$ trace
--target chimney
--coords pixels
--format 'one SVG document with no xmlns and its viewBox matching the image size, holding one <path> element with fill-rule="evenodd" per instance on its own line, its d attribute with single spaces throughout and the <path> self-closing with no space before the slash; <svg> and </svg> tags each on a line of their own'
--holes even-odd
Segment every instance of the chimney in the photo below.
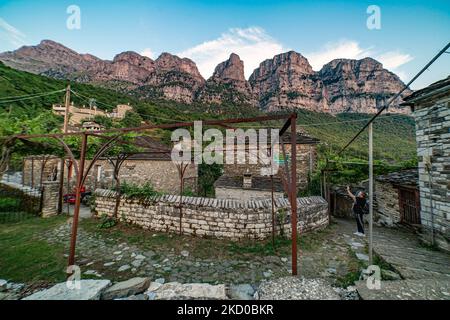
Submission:
<svg viewBox="0 0 450 320">
<path fill-rule="evenodd" d="M 243 188 L 246 189 L 250 189 L 252 186 L 252 175 L 247 169 L 247 171 L 243 176 Z"/>
</svg>

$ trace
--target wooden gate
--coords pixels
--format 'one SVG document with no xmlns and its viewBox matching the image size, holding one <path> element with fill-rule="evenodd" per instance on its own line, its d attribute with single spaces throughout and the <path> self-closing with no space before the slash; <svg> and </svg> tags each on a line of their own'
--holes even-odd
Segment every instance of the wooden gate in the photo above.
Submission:
<svg viewBox="0 0 450 320">
<path fill-rule="evenodd" d="M 407 188 L 399 187 L 398 191 L 399 197 L 400 222 L 415 225 L 421 224 L 420 213 L 420 204 L 419 191 L 414 188 Z"/>
</svg>

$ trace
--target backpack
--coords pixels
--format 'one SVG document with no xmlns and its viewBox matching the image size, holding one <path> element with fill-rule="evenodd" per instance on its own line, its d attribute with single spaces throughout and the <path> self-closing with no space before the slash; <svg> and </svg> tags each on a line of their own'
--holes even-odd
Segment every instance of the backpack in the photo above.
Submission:
<svg viewBox="0 0 450 320">
<path fill-rule="evenodd" d="M 370 212 L 369 213 L 370 209 L 369 211 L 370 204 L 369 206 L 369 201 L 366 201 L 366 202 L 363 208 L 362 207 L 362 211 L 364 215 L 368 215 Z"/>
</svg>

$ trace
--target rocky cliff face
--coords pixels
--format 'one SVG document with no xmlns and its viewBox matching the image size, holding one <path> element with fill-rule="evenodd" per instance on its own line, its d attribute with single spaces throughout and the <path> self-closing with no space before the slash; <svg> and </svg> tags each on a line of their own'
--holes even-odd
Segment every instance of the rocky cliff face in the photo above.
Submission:
<svg viewBox="0 0 450 320">
<path fill-rule="evenodd" d="M 0 60 L 7 65 L 17 69 L 60 79 L 69 79 L 75 81 L 91 83 L 127 92 L 133 91 L 140 92 L 143 96 L 160 97 L 188 103 L 192 103 L 196 91 L 204 84 L 204 80 L 200 74 L 194 62 L 188 59 L 183 59 L 164 52 L 156 61 L 133 52 L 124 52 L 116 55 L 113 61 L 103 60 L 91 55 L 78 53 L 57 43 L 46 39 L 36 46 L 26 46 L 12 52 L 7 52 L 0 54 Z"/>
<path fill-rule="evenodd" d="M 257 102 L 253 95 L 252 89 L 249 83 L 245 78 L 244 71 L 244 64 L 238 55 L 232 53 L 228 59 L 217 66 L 212 76 L 207 80 L 206 84 L 198 94 L 197 99 L 205 103 L 210 103 L 219 104 L 227 102 L 245 104 L 256 105 Z"/>
<path fill-rule="evenodd" d="M 291 51 L 289 52 L 277 55 L 272 59 L 265 60 L 252 74 L 249 80 L 254 92 L 258 98 L 260 108 L 267 111 L 274 111 L 282 109 L 289 109 L 302 108 L 314 111 L 328 111 L 326 102 L 323 99 L 324 89 L 323 84 L 317 73 L 313 71 L 311 66 L 305 57 L 298 53 Z"/>
<path fill-rule="evenodd" d="M 227 103 L 252 105 L 266 111 L 302 108 L 313 111 L 337 113 L 344 112 L 355 112 L 374 113 L 405 85 L 396 75 L 383 68 L 380 62 L 370 58 L 360 60 L 338 59 L 326 64 L 319 72 L 315 72 L 305 57 L 294 51 L 283 53 L 261 63 L 247 81 L 244 75 L 244 64 L 237 54 L 231 54 L 228 60 L 219 64 L 211 77 L 206 82 L 193 61 L 164 52 L 155 60 L 140 55 L 134 52 L 124 52 L 115 56 L 113 61 L 103 60 L 88 54 L 80 54 L 58 43 L 45 39 L 38 46 L 25 46 L 15 51 L 0 53 L 0 60 L 7 65 L 17 69 L 56 78 L 91 83 L 125 92 L 137 94 L 142 97 L 168 99 L 186 103 L 199 102 L 218 105 Z M 398 99 L 389 110 L 393 112 L 407 112 L 397 107 L 402 99 Z M 403 96 L 408 95 L 412 91 L 406 90 Z"/>
<path fill-rule="evenodd" d="M 374 113 L 385 104 L 399 91 L 403 88 L 404 84 L 395 74 L 383 68 L 381 63 L 371 58 L 365 58 L 360 60 L 338 59 L 334 60 L 327 64 L 320 70 L 319 75 L 326 89 L 324 97 L 327 101 L 330 111 L 334 113 L 347 112 Z M 403 112 L 407 111 L 396 107 L 401 101 L 400 97 L 393 105 L 390 111 Z M 410 90 L 405 90 L 403 97 L 412 93 Z"/>
</svg>

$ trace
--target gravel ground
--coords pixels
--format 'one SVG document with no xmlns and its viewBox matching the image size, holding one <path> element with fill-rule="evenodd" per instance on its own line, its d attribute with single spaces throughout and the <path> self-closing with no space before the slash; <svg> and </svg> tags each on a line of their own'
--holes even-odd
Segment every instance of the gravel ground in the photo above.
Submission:
<svg viewBox="0 0 450 320">
<path fill-rule="evenodd" d="M 335 300 L 346 299 L 345 295 L 341 293 L 342 289 L 337 290 L 330 285 L 326 280 L 320 279 L 308 279 L 300 277 L 284 277 L 273 280 L 263 281 L 261 284 L 255 297 L 261 300 Z"/>
</svg>

